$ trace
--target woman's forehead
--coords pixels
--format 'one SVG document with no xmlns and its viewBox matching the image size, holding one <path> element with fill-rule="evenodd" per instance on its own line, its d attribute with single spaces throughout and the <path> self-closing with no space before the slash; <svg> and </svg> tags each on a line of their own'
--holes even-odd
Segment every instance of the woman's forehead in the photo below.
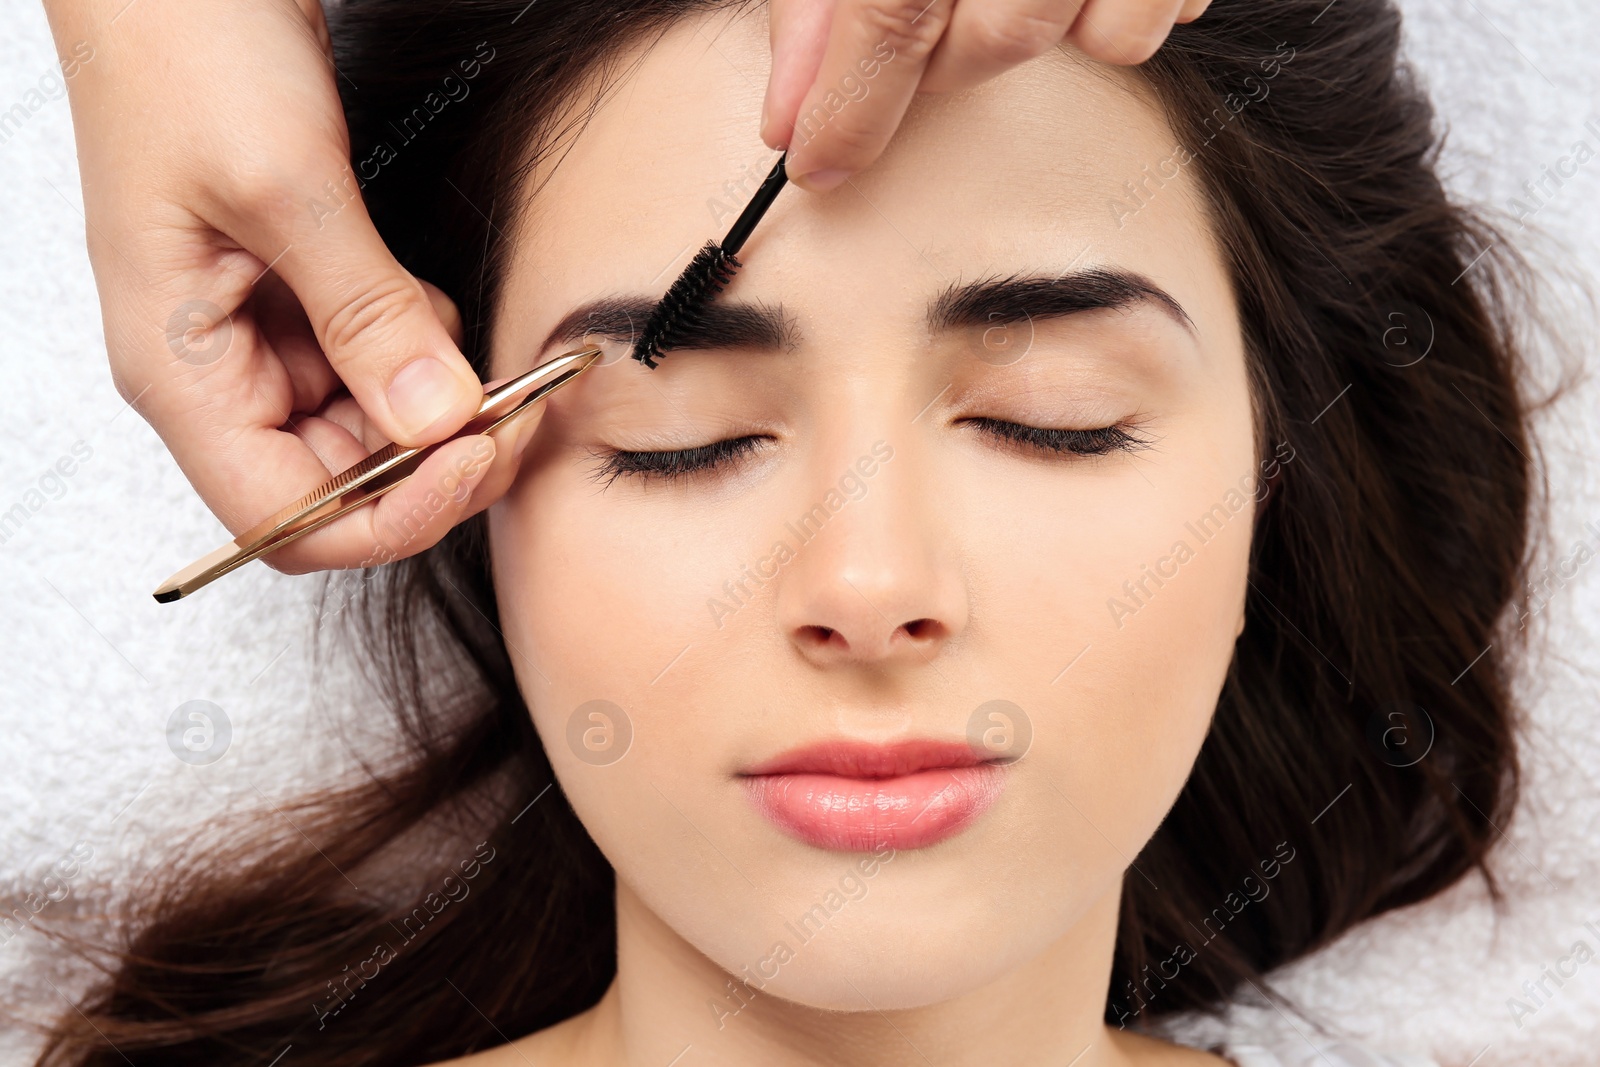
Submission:
<svg viewBox="0 0 1600 1067">
<path fill-rule="evenodd" d="M 1106 262 L 1136 270 L 1175 290 L 1191 283 L 1197 255 L 1219 277 L 1222 269 L 1207 227 L 1195 169 L 1170 165 L 1177 143 L 1151 93 L 1137 76 L 1060 49 L 971 91 L 913 97 L 905 121 L 879 162 L 824 197 L 785 189 L 744 252 L 753 276 L 786 288 L 791 303 L 820 302 L 894 278 L 913 306 L 935 291 L 984 274 L 1050 271 Z M 640 43 L 616 64 L 617 75 L 591 114 L 581 96 L 571 106 L 578 119 L 554 124 L 567 131 L 530 176 L 510 252 L 496 333 L 511 329 L 521 339 L 600 293 L 661 292 L 695 248 L 724 234 L 776 157 L 759 139 L 759 122 L 769 60 L 764 17 L 716 12 L 682 20 L 656 41 Z M 864 59 L 812 123 L 834 121 L 867 97 L 896 57 L 888 47 Z"/>
</svg>

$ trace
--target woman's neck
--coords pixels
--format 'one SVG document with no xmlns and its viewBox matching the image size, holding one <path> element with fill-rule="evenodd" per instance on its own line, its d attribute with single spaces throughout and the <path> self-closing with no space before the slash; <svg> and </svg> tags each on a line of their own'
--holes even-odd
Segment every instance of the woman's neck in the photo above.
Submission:
<svg viewBox="0 0 1600 1067">
<path fill-rule="evenodd" d="M 924 1007 L 878 1010 L 865 990 L 856 990 L 861 1009 L 830 1012 L 782 999 L 782 970 L 754 995 L 672 930 L 619 878 L 617 884 L 618 974 L 602 999 L 589 1011 L 530 1039 L 524 1051 L 542 1054 L 536 1061 L 586 1067 L 824 1067 L 990 1067 L 997 1062 L 1013 1067 L 1129 1067 L 1133 1065 L 1221 1065 L 1222 1059 L 1105 1026 L 1103 1012 L 1116 928 L 1117 891 L 1102 896 L 1064 935 L 998 978 L 952 999 Z"/>
</svg>

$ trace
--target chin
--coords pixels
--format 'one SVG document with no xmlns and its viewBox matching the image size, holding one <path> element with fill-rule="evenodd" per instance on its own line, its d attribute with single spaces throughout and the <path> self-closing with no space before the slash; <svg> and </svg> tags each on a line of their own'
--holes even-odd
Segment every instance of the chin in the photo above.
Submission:
<svg viewBox="0 0 1600 1067">
<path fill-rule="evenodd" d="M 698 901 L 696 948 L 724 970 L 767 995 L 816 1009 L 840 1011 L 911 1009 L 945 1002 L 1002 979 L 1064 937 L 1101 898 L 1117 899 L 1119 882 L 1112 871 L 1108 889 L 1075 880 L 1088 875 L 1083 867 L 1044 860 L 1053 850 L 1021 844 L 1007 834 L 971 839 L 973 850 L 989 856 L 942 856 L 939 850 L 908 850 L 890 854 L 858 898 L 827 894 L 829 883 L 860 857 L 830 852 L 822 864 L 785 878 L 781 889 L 772 877 L 757 880 L 763 893 L 710 908 Z"/>
<path fill-rule="evenodd" d="M 859 1011 L 912 1009 L 946 1002 L 999 979 L 1042 948 L 1050 936 L 1043 929 L 997 929 L 995 917 L 968 910 L 965 922 L 925 915 L 885 899 L 878 910 L 802 944 L 790 934 L 788 941 L 795 950 L 787 963 L 769 962 L 762 993 L 813 1009 L 837 1011 Z M 757 971 L 745 961 L 714 959 L 721 966 L 740 978 Z M 773 956 L 770 947 L 762 956 Z"/>
</svg>

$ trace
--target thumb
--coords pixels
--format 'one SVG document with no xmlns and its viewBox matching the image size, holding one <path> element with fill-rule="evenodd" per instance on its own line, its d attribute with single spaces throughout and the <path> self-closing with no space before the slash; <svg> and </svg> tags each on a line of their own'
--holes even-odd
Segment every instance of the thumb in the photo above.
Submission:
<svg viewBox="0 0 1600 1067">
<path fill-rule="evenodd" d="M 351 190 L 344 199 L 301 201 L 289 219 L 242 219 L 240 239 L 287 284 L 301 304 L 329 363 L 367 416 L 388 439 L 409 447 L 436 442 L 458 429 L 478 410 L 483 394 L 481 383 L 459 350 L 427 289 L 394 258 L 375 228 L 358 194 Z"/>
</svg>

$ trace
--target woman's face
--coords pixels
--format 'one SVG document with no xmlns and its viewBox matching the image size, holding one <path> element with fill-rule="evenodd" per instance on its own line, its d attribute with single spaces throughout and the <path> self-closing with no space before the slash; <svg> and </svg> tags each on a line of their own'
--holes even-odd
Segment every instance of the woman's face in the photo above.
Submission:
<svg viewBox="0 0 1600 1067">
<path fill-rule="evenodd" d="M 1239 320 L 1192 167 L 1166 166 L 1177 142 L 1134 76 L 1054 53 L 967 94 L 920 98 L 882 162 L 829 195 L 784 190 L 740 256 L 746 262 L 697 336 L 650 369 L 625 355 L 631 332 L 699 245 L 724 233 L 774 159 L 756 136 L 767 58 L 764 20 L 717 14 L 677 24 L 530 186 L 494 323 L 492 377 L 504 377 L 602 336 L 609 355 L 551 398 L 512 491 L 489 512 L 495 588 L 519 684 L 568 798 L 617 873 L 622 901 L 666 945 L 685 947 L 791 1001 L 832 1008 L 917 1006 L 960 995 L 1062 944 L 1109 959 L 1121 878 L 1177 796 L 1203 739 L 1241 626 L 1258 466 Z M 640 453 L 695 449 L 733 441 L 714 467 L 643 475 Z M 837 97 L 848 108 L 894 58 L 885 47 Z"/>
</svg>

